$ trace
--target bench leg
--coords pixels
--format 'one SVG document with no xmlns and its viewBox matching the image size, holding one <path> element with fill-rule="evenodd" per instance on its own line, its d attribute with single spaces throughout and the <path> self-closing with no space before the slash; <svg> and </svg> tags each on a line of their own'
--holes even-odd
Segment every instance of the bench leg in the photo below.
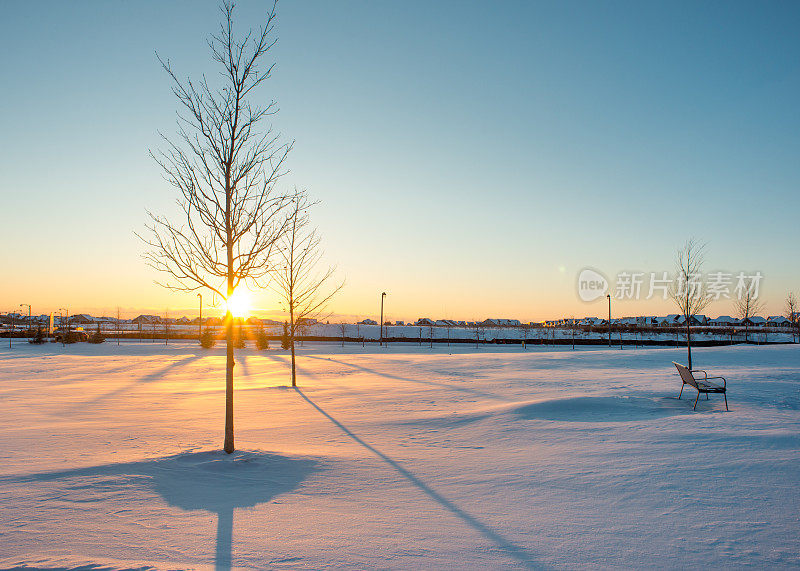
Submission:
<svg viewBox="0 0 800 571">
<path fill-rule="evenodd" d="M 681 388 L 680 391 L 678 399 L 680 400 L 681 398 L 683 388 L 685 385 L 685 383 L 683 383 Z"/>
<path fill-rule="evenodd" d="M 696 406 L 699 399 L 700 391 L 698 390 L 697 398 L 696 399 L 694 405 L 693 410 L 696 410 Z"/>
<path fill-rule="evenodd" d="M 725 401 L 726 411 L 729 411 L 728 406 L 727 400 L 727 396 L 726 393 L 723 393 L 723 394 Z"/>
<path fill-rule="evenodd" d="M 709 400 L 709 397 L 707 392 L 706 395 L 706 400 Z"/>
</svg>

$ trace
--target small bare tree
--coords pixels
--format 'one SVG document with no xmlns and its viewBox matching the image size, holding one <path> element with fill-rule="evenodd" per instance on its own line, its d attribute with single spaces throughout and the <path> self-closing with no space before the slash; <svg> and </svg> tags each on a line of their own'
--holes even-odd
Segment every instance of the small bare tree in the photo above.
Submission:
<svg viewBox="0 0 800 571">
<path fill-rule="evenodd" d="M 736 316 L 743 320 L 745 327 L 745 343 L 748 343 L 748 338 L 750 319 L 763 310 L 764 304 L 757 299 L 752 288 L 748 288 L 742 292 L 742 297 L 735 302 L 735 306 Z"/>
<path fill-rule="evenodd" d="M 290 202 L 287 228 L 278 243 L 276 265 L 273 270 L 274 277 L 271 287 L 280 297 L 285 310 L 289 315 L 288 332 L 291 355 L 291 371 L 292 387 L 296 386 L 296 369 L 295 340 L 301 324 L 312 318 L 320 318 L 327 305 L 343 286 L 343 282 L 337 284 L 333 282 L 335 267 L 329 267 L 324 271 L 319 269 L 323 253 L 320 246 L 321 240 L 315 228 L 311 227 L 309 214 L 309 210 L 315 203 L 310 202 L 305 192 L 296 192 Z"/>
<path fill-rule="evenodd" d="M 189 291 L 207 289 L 228 301 L 243 282 L 258 288 L 268 276 L 273 245 L 286 226 L 282 211 L 287 202 L 286 196 L 275 196 L 274 185 L 283 172 L 283 165 L 292 145 L 281 143 L 265 120 L 277 111 L 275 101 L 260 105 L 255 102 L 259 88 L 270 75 L 273 65 L 261 66 L 263 61 L 275 42 L 272 38 L 276 15 L 274 3 L 266 16 L 266 23 L 257 31 L 251 30 L 240 39 L 234 33 L 234 4 L 227 0 L 220 6 L 223 17 L 219 32 L 208 40 L 212 58 L 220 67 L 218 79 L 212 84 L 204 77 L 198 81 L 180 80 L 167 60 L 158 59 L 172 81 L 172 89 L 180 105 L 177 138 L 173 141 L 163 136 L 166 150 L 150 154 L 162 169 L 166 179 L 179 191 L 178 204 L 183 212 L 180 223 L 149 213 L 148 237 L 143 239 L 151 248 L 144 257 L 152 267 L 169 275 L 162 285 L 174 290 Z M 232 317 L 229 309 L 225 322 L 227 338 L 225 431 L 224 451 L 234 452 L 233 399 L 234 338 Z"/>
<path fill-rule="evenodd" d="M 795 332 L 799 325 L 798 322 L 798 317 L 800 313 L 798 310 L 798 300 L 793 292 L 789 292 L 785 304 L 785 315 L 790 322 L 789 326 L 792 333 L 792 339 L 794 342 L 795 336 Z"/>
<path fill-rule="evenodd" d="M 703 295 L 701 278 L 704 259 L 705 244 L 700 244 L 691 239 L 677 252 L 676 267 L 676 278 L 670 291 L 671 297 L 681 312 L 685 320 L 688 368 L 692 370 L 691 333 L 691 322 L 693 317 L 705 309 L 712 300 L 711 296 Z"/>
</svg>

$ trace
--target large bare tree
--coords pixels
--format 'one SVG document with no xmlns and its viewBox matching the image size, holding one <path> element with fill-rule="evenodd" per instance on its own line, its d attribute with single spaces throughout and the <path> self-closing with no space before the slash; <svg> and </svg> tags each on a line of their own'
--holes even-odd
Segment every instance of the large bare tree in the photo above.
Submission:
<svg viewBox="0 0 800 571">
<path fill-rule="evenodd" d="M 676 266 L 676 277 L 670 292 L 671 296 L 684 318 L 686 326 L 686 336 L 688 368 L 692 370 L 691 333 L 691 323 L 694 316 L 700 314 L 713 299 L 702 291 L 702 271 L 704 260 L 704 244 L 697 243 L 694 239 L 689 239 L 677 253 Z"/>
<path fill-rule="evenodd" d="M 311 226 L 309 210 L 315 203 L 309 200 L 307 193 L 301 191 L 294 194 L 289 207 L 288 224 L 279 242 L 271 287 L 280 298 L 285 311 L 289 314 L 288 329 L 289 344 L 291 352 L 291 373 L 292 387 L 296 386 L 296 366 L 295 341 L 302 323 L 311 318 L 319 318 L 330 301 L 344 285 L 333 281 L 335 267 L 321 268 L 321 259 L 323 254 L 320 244 L 321 240 L 316 228 Z"/>
<path fill-rule="evenodd" d="M 289 200 L 275 193 L 275 183 L 284 172 L 284 163 L 292 145 L 280 142 L 267 119 L 278 110 L 274 101 L 265 101 L 259 88 L 270 75 L 274 64 L 263 64 L 274 43 L 275 4 L 267 13 L 264 25 L 256 31 L 251 30 L 240 36 L 234 33 L 234 3 L 226 1 L 221 5 L 222 21 L 219 31 L 210 37 L 208 43 L 218 74 L 213 82 L 205 78 L 180 80 L 168 60 L 157 58 L 172 81 L 172 89 L 179 102 L 177 138 L 163 137 L 166 148 L 150 154 L 161 167 L 166 178 L 179 192 L 177 201 L 182 211 L 181 219 L 174 221 L 151 213 L 145 240 L 150 247 L 145 257 L 152 267 L 165 273 L 169 278 L 160 284 L 174 290 L 190 291 L 207 289 L 228 301 L 239 287 L 249 284 L 254 287 L 264 286 L 271 268 L 270 262 L 275 243 L 285 228 L 286 218 L 282 212 Z M 224 449 L 228 454 L 234 451 L 233 397 L 234 343 L 232 314 L 228 309 L 225 322 L 227 340 L 225 430 Z"/>
</svg>

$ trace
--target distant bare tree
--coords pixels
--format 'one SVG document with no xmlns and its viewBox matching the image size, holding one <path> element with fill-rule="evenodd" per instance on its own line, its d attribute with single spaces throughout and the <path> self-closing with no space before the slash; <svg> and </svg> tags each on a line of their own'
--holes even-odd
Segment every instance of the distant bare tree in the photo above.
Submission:
<svg viewBox="0 0 800 571">
<path fill-rule="evenodd" d="M 340 332 L 341 330 L 342 342 L 342 347 L 346 346 L 345 345 L 345 341 L 347 329 L 347 324 L 343 322 L 339 324 Z"/>
<path fill-rule="evenodd" d="M 323 271 L 319 269 L 323 253 L 320 246 L 321 239 L 310 223 L 309 210 L 315 203 L 310 202 L 305 192 L 297 192 L 290 201 L 287 227 L 278 244 L 276 265 L 273 270 L 274 277 L 271 287 L 280 297 L 285 310 L 289 315 L 288 331 L 291 354 L 291 370 L 292 386 L 296 386 L 296 370 L 295 341 L 300 324 L 311 318 L 319 318 L 332 298 L 340 291 L 344 283 L 333 283 L 335 267 L 329 267 Z"/>
<path fill-rule="evenodd" d="M 764 304 L 758 301 L 751 287 L 743 291 L 742 297 L 735 302 L 735 306 L 736 316 L 743 320 L 745 325 L 745 344 L 748 340 L 749 320 L 763 310 Z"/>
<path fill-rule="evenodd" d="M 676 262 L 676 279 L 673 283 L 670 293 L 673 300 L 678 307 L 686 322 L 686 335 L 688 368 L 692 370 L 691 335 L 691 322 L 693 317 L 701 313 L 713 299 L 703 293 L 701 280 L 705 246 L 690 239 L 685 244 L 678 252 Z"/>
<path fill-rule="evenodd" d="M 258 104 L 257 88 L 270 76 L 272 65 L 262 66 L 262 62 L 274 44 L 275 5 L 267 12 L 265 24 L 257 31 L 250 30 L 240 38 L 234 34 L 234 4 L 227 0 L 221 5 L 222 21 L 219 32 L 208 41 L 213 61 L 219 65 L 218 79 L 212 84 L 204 76 L 198 81 L 180 80 L 167 60 L 158 59 L 172 81 L 172 89 L 180 105 L 177 137 L 174 141 L 162 136 L 167 148 L 151 155 L 161 167 L 166 179 L 179 190 L 178 203 L 184 214 L 179 224 L 149 212 L 148 237 L 143 239 L 151 248 L 144 257 L 152 267 L 169 275 L 163 285 L 171 289 L 185 291 L 207 289 L 228 301 L 243 282 L 259 288 L 268 277 L 273 246 L 286 225 L 281 212 L 287 201 L 286 196 L 275 196 L 274 185 L 284 171 L 284 162 L 292 145 L 281 143 L 265 120 L 277 111 L 275 101 Z M 228 310 L 225 321 L 227 340 L 225 431 L 224 450 L 228 453 L 234 452 L 233 399 L 234 338 L 232 316 Z"/>
<path fill-rule="evenodd" d="M 795 340 L 795 331 L 800 325 L 798 322 L 798 300 L 793 292 L 789 292 L 785 304 L 785 314 L 790 323 L 790 329 L 792 332 L 792 339 Z"/>
</svg>

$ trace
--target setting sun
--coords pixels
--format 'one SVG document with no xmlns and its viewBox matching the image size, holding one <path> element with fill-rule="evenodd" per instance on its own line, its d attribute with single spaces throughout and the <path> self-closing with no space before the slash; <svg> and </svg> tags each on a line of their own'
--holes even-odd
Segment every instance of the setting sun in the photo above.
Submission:
<svg viewBox="0 0 800 571">
<path fill-rule="evenodd" d="M 251 302 L 249 294 L 245 288 L 238 288 L 226 302 L 226 307 L 234 317 L 244 317 L 248 315 L 251 309 Z"/>
</svg>

